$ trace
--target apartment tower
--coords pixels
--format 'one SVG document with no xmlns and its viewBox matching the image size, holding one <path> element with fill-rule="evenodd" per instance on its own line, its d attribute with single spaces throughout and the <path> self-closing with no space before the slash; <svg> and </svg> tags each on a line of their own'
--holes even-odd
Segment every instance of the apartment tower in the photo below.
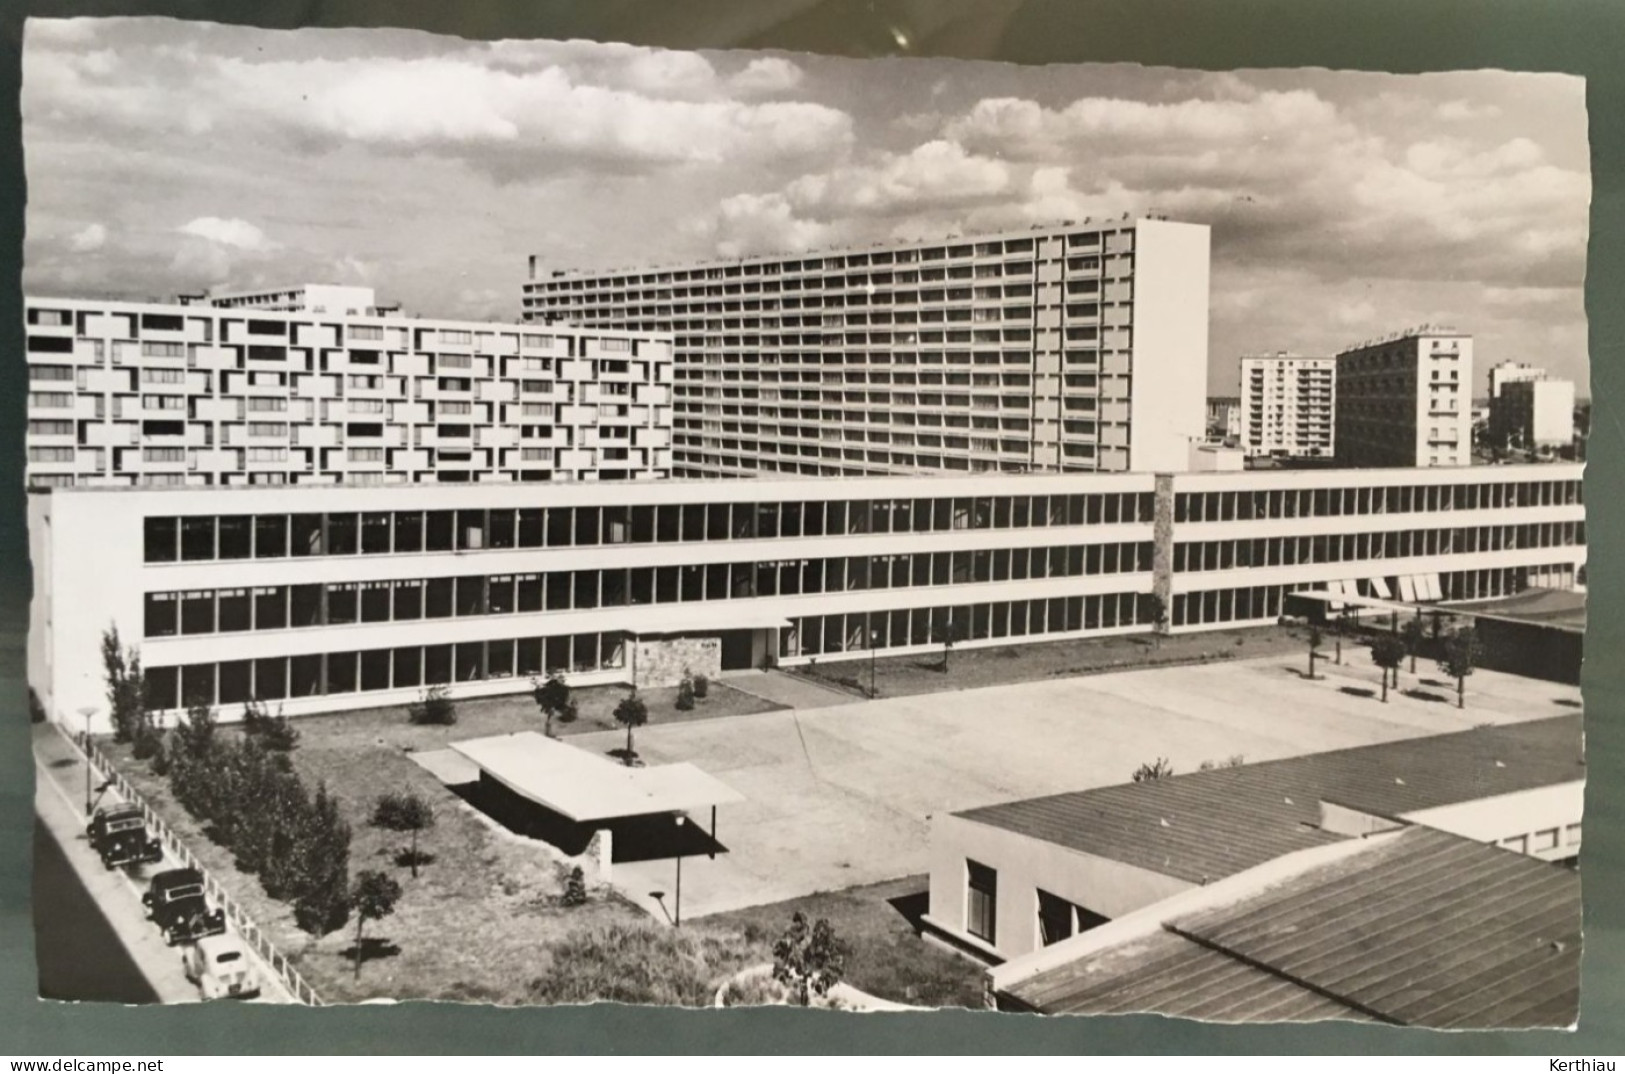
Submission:
<svg viewBox="0 0 1625 1074">
<path fill-rule="evenodd" d="M 1471 461 L 1471 387 L 1473 376 L 1473 338 L 1449 328 L 1425 325 L 1347 349 L 1337 356 L 1336 397 L 1336 458 L 1339 466 L 1383 467 L 1468 466 Z"/>
<path fill-rule="evenodd" d="M 26 298 L 28 480 L 31 485 L 219 485 L 596 480 L 658 478 L 671 474 L 671 338 L 636 331 L 547 329 L 510 324 L 418 319 L 379 309 L 366 289 L 307 286 L 162 304 L 49 298 Z"/>
<path fill-rule="evenodd" d="M 885 242 L 862 248 L 608 271 L 554 271 L 532 256 L 523 309 L 526 322 L 675 335 L 675 471 L 683 476 L 844 475 L 952 471 L 1147 471 L 1184 469 L 1189 444 L 1204 435 L 1210 233 L 1207 227 L 1145 216 L 926 242 Z"/>
<path fill-rule="evenodd" d="M 1298 458 L 1330 458 L 1334 453 L 1335 439 L 1336 359 L 1329 357 L 1309 357 L 1280 352 L 1273 355 L 1245 356 L 1240 360 L 1242 390 L 1240 444 L 1247 456 Z"/>
</svg>

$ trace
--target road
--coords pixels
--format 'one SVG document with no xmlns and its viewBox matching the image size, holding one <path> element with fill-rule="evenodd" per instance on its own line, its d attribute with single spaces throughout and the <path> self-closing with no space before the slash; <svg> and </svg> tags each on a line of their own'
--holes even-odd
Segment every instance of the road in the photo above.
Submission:
<svg viewBox="0 0 1625 1074">
<path fill-rule="evenodd" d="M 84 805 L 85 765 L 80 754 L 51 727 L 37 727 L 34 742 L 36 769 L 36 814 L 40 824 L 54 842 L 70 874 L 121 946 L 126 959 L 144 978 L 157 1003 L 199 1002 L 199 992 L 182 972 L 180 949 L 166 946 L 158 930 L 148 921 L 140 897 L 149 876 L 180 864 L 170 859 L 141 868 L 107 870 L 87 842 Z M 294 999 L 248 944 L 243 945 L 262 982 L 257 1002 L 292 1003 Z M 55 953 L 48 956 L 57 966 L 58 980 L 80 980 L 94 972 L 94 967 L 66 971 Z M 76 952 L 76 960 L 102 957 L 88 948 Z M 109 948 L 104 955 L 115 962 L 119 953 Z M 110 791 L 100 804 L 118 800 Z M 87 994 L 52 998 L 90 999 Z M 55 900 L 55 891 L 46 896 Z"/>
</svg>

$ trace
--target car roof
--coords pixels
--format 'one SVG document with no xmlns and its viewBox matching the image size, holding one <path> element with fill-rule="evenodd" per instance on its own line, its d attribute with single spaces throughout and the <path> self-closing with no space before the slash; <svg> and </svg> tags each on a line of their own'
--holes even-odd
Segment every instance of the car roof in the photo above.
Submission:
<svg viewBox="0 0 1625 1074">
<path fill-rule="evenodd" d="M 96 811 L 97 816 L 108 817 L 125 814 L 139 814 L 141 811 L 140 807 L 132 803 L 117 803 L 99 807 Z"/>
<path fill-rule="evenodd" d="M 232 951 L 247 951 L 240 938 L 230 933 L 223 933 L 202 938 L 197 941 L 197 945 L 202 953 L 212 958 L 220 954 Z"/>
<path fill-rule="evenodd" d="M 153 886 L 177 886 L 190 883 L 203 883 L 203 877 L 200 871 L 195 868 L 184 867 L 165 870 L 160 872 L 153 876 L 152 881 Z"/>
</svg>

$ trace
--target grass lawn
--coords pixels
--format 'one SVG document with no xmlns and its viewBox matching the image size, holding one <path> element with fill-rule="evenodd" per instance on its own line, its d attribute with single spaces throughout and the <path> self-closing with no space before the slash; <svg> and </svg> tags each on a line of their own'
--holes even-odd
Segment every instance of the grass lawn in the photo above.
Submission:
<svg viewBox="0 0 1625 1074">
<path fill-rule="evenodd" d="M 648 921 L 643 911 L 607 891 L 577 909 L 560 906 L 564 871 L 540 849 L 493 827 L 407 756 L 410 750 L 439 748 L 457 739 L 543 728 L 541 717 L 528 695 L 457 702 L 458 722 L 451 726 L 413 726 L 400 707 L 298 719 L 300 741 L 292 756 L 296 769 L 311 787 L 325 780 L 352 829 L 350 874 L 369 868 L 390 872 L 405 892 L 393 916 L 368 925 L 369 940 L 375 937 L 394 953 L 365 962 L 358 981 L 345 954 L 354 942 L 351 928 L 315 940 L 295 927 L 290 907 L 266 897 L 256 878 L 239 873 L 226 850 L 211 842 L 145 762 L 134 761 L 127 746 L 103 745 L 139 790 L 299 968 L 326 1001 L 347 1001 L 383 997 L 524 1003 L 531 997 L 530 982 L 554 960 L 549 948 L 570 935 Z M 415 880 L 393 860 L 406 838 L 368 825 L 374 802 L 383 793 L 414 791 L 432 804 L 437 824 L 420 836 L 420 851 L 435 856 Z M 674 710 L 675 689 L 644 691 L 652 723 L 770 710 L 777 706 L 713 683 L 709 697 L 685 714 Z M 626 690 L 603 686 L 575 691 L 582 718 L 568 730 L 592 731 L 616 727 L 610 713 Z"/>
<path fill-rule="evenodd" d="M 945 672 L 942 651 L 906 656 L 883 657 L 875 661 L 875 682 L 880 697 L 908 696 L 1178 663 L 1249 658 L 1306 650 L 1304 629 L 1271 625 L 1166 636 L 1155 642 L 1151 634 L 1072 639 L 951 651 Z M 866 692 L 869 684 L 868 660 L 844 660 L 784 669 L 795 674 L 805 674 L 842 687 Z"/>
<path fill-rule="evenodd" d="M 890 900 L 924 895 L 929 879 L 922 875 L 838 891 L 819 893 L 782 902 L 708 916 L 695 923 L 706 928 L 737 928 L 746 934 L 763 937 L 768 947 L 789 925 L 794 912 L 801 909 L 811 921 L 827 917 L 837 936 L 848 944 L 845 979 L 856 988 L 886 1000 L 918 1006 L 980 1008 L 984 1005 L 983 966 L 920 939 L 904 914 Z"/>
</svg>

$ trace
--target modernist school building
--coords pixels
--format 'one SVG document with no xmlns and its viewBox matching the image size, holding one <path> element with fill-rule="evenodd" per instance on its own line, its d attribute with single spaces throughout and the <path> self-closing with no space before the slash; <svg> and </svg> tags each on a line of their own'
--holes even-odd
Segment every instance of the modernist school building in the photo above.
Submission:
<svg viewBox="0 0 1625 1074">
<path fill-rule="evenodd" d="M 1294 590 L 1325 587 L 1397 599 L 1471 599 L 1534 586 L 1570 587 L 1585 561 L 1580 465 L 1425 470 L 881 477 L 300 489 L 66 488 L 32 493 L 29 523 L 35 586 L 29 637 L 29 681 L 50 715 L 77 722 L 88 707 L 105 726 L 106 702 L 97 653 L 107 626 L 140 650 L 155 706 L 170 711 L 203 700 L 229 717 L 256 696 L 298 714 L 401 703 L 436 683 L 463 697 L 524 691 L 530 677 L 563 669 L 578 683 L 671 684 L 683 674 L 931 650 L 949 636 L 961 647 L 1150 630 L 1160 596 L 1174 632 L 1275 621 Z"/>
</svg>

